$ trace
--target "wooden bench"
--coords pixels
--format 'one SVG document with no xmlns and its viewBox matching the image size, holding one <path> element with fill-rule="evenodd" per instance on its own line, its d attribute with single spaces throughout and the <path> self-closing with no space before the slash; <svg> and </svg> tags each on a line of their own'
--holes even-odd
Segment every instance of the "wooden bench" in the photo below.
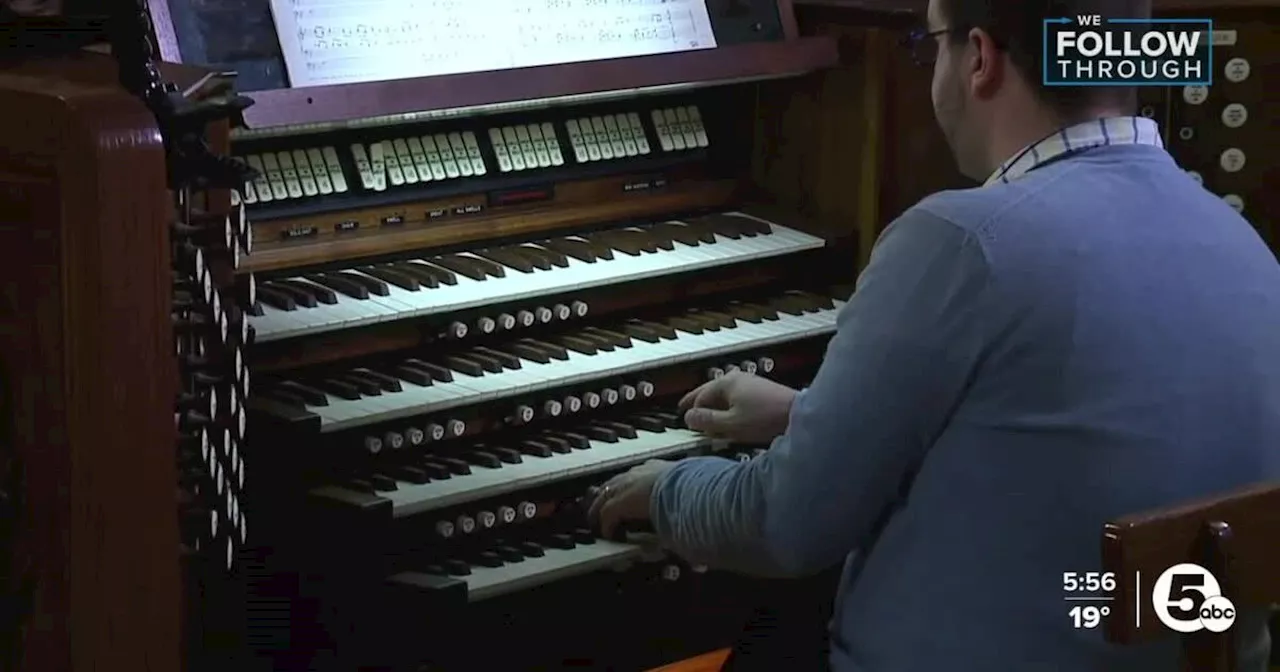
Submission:
<svg viewBox="0 0 1280 672">
<path fill-rule="evenodd" d="M 1210 499 L 1124 517 L 1105 526 L 1102 543 L 1103 571 L 1115 573 L 1116 589 L 1109 616 L 1103 621 L 1107 641 L 1120 644 L 1137 644 L 1176 634 L 1162 624 L 1154 611 L 1152 591 L 1158 578 L 1168 569 L 1183 562 L 1198 565 L 1214 575 L 1221 592 L 1236 608 L 1265 606 L 1280 602 L 1280 482 L 1255 486 Z M 1236 649 L 1232 629 L 1221 633 L 1204 630 L 1181 635 L 1185 670 L 1197 672 L 1236 672 Z M 1192 598 L 1194 610 L 1200 610 L 1206 599 L 1194 588 L 1207 588 L 1212 594 L 1212 582 L 1197 578 L 1193 575 L 1173 580 L 1174 592 Z M 1187 587 L 1185 592 L 1176 589 L 1179 583 Z"/>
</svg>

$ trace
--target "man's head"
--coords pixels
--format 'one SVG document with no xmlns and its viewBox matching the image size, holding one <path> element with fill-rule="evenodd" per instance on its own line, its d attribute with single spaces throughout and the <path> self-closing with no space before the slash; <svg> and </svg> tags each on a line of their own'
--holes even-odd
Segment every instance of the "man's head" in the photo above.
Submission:
<svg viewBox="0 0 1280 672">
<path fill-rule="evenodd" d="M 930 0 L 924 36 L 917 48 L 931 56 L 936 53 L 931 91 L 935 114 L 963 174 L 981 181 L 1014 153 L 1063 126 L 1100 117 L 1131 114 L 1136 104 L 1135 90 L 1125 87 L 1046 87 L 1042 85 L 1044 19 L 1082 15 L 1099 15 L 1111 18 L 1149 18 L 1151 0 Z"/>
</svg>

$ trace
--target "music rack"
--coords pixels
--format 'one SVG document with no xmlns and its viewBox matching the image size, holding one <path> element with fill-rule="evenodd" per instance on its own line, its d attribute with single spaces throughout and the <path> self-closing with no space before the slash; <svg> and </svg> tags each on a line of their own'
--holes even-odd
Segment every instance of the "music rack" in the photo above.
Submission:
<svg viewBox="0 0 1280 672">
<path fill-rule="evenodd" d="M 332 123 L 413 113 L 478 107 L 608 92 L 685 85 L 706 85 L 798 75 L 834 65 L 840 60 L 835 40 L 825 36 L 800 37 L 792 9 L 792 0 L 778 0 L 783 40 L 724 45 L 716 48 L 605 60 L 423 77 L 368 83 L 258 91 L 251 92 L 256 104 L 243 115 L 248 128 Z M 149 0 L 160 55 L 168 62 L 183 62 L 169 0 Z"/>
</svg>

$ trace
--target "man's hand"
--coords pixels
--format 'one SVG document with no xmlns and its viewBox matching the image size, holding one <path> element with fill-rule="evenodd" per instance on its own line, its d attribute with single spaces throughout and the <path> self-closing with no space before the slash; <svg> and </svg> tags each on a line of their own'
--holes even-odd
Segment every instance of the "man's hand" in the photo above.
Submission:
<svg viewBox="0 0 1280 672">
<path fill-rule="evenodd" d="M 612 538 L 620 523 L 628 522 L 649 522 L 651 497 L 654 486 L 661 475 L 674 466 L 674 462 L 651 460 L 612 478 L 604 484 L 590 506 L 588 519 L 601 533 L 604 538 Z"/>
<path fill-rule="evenodd" d="M 689 428 L 715 437 L 750 443 L 768 443 L 786 430 L 791 406 L 797 392 L 791 388 L 751 374 L 736 371 L 705 384 L 688 393 L 679 403 L 679 409 L 685 413 L 685 421 Z"/>
</svg>

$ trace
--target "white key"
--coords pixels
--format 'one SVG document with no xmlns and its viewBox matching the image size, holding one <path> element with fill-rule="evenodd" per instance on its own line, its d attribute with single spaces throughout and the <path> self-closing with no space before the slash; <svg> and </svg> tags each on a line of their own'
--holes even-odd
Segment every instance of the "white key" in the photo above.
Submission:
<svg viewBox="0 0 1280 672">
<path fill-rule="evenodd" d="M 440 158 L 445 170 L 445 174 L 448 179 L 455 179 L 461 176 L 461 172 L 459 167 L 448 136 L 444 134 L 438 134 L 434 136 L 435 144 L 439 152 Z"/>
<path fill-rule="evenodd" d="M 353 143 L 350 148 L 357 171 L 360 177 L 362 186 L 367 190 L 375 190 L 376 183 L 374 177 L 370 159 L 364 145 L 357 143 Z"/>
<path fill-rule="evenodd" d="M 531 169 L 540 165 L 534 143 L 529 131 L 528 127 L 522 125 L 514 128 L 516 139 L 526 168 Z"/>
</svg>

